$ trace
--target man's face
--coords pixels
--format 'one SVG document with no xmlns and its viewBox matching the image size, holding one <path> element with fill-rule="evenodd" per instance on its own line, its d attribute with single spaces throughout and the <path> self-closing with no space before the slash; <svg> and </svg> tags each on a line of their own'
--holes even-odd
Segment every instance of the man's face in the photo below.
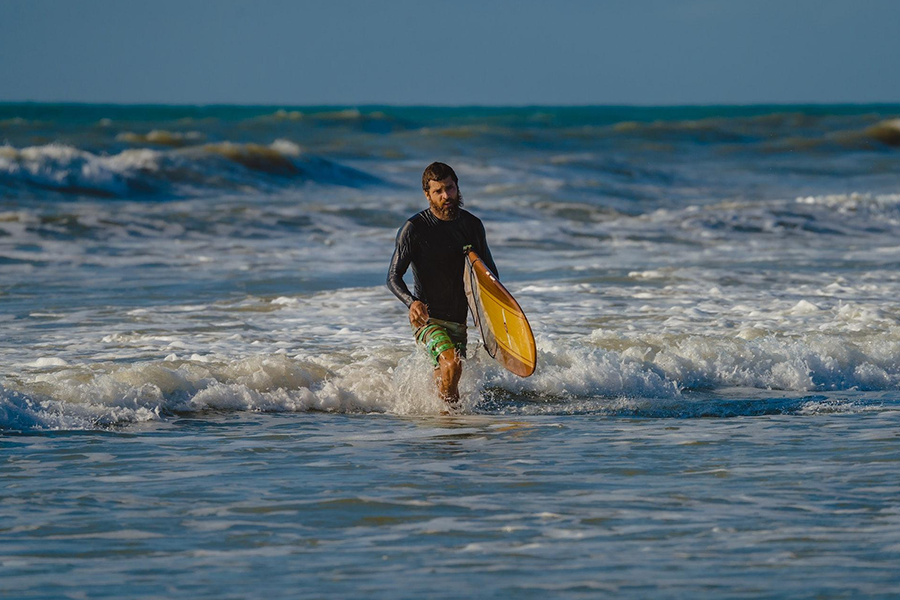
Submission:
<svg viewBox="0 0 900 600">
<path fill-rule="evenodd" d="M 450 178 L 439 181 L 433 180 L 429 181 L 429 188 L 425 193 L 429 201 L 431 210 L 440 220 L 452 220 L 456 218 L 459 210 L 459 192 L 457 184 Z"/>
</svg>

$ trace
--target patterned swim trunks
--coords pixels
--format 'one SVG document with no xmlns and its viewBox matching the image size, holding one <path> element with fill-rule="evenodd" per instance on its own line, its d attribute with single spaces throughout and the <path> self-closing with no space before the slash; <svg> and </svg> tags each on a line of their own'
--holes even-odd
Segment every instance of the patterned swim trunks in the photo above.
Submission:
<svg viewBox="0 0 900 600">
<path fill-rule="evenodd" d="M 467 324 L 430 318 L 424 326 L 415 329 L 416 342 L 424 344 L 432 360 L 434 368 L 438 368 L 439 364 L 438 359 L 441 353 L 451 348 L 456 348 L 461 358 L 466 358 Z"/>
</svg>

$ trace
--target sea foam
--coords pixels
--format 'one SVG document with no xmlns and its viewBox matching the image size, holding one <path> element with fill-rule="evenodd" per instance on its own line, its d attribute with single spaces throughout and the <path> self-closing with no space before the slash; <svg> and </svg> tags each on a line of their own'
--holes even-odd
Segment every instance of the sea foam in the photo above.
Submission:
<svg viewBox="0 0 900 600">
<path fill-rule="evenodd" d="M 852 344 L 838 336 L 809 335 L 800 340 L 769 336 L 751 339 L 710 336 L 636 336 L 629 340 L 607 338 L 599 329 L 588 344 L 551 338 L 539 338 L 538 370 L 531 378 L 520 379 L 503 370 L 481 350 L 474 347 L 461 380 L 462 413 L 501 412 L 630 414 L 637 410 L 661 416 L 709 415 L 720 409 L 723 416 L 773 411 L 772 405 L 763 409 L 749 401 L 743 410 L 732 403 L 696 405 L 690 395 L 696 391 L 737 388 L 790 392 L 843 392 L 893 390 L 900 386 L 900 330 Z M 376 347 L 321 355 L 270 354 L 236 359 L 198 355 L 186 360 L 170 355 L 161 360 L 129 364 L 58 365 L 43 362 L 34 374 L 1 390 L 3 429 L 80 429 L 159 419 L 163 415 L 217 411 L 387 413 L 409 415 L 436 414 L 443 409 L 432 382 L 427 357 L 411 348 Z M 788 413 L 800 410 L 798 403 L 786 402 L 781 408 Z"/>
</svg>

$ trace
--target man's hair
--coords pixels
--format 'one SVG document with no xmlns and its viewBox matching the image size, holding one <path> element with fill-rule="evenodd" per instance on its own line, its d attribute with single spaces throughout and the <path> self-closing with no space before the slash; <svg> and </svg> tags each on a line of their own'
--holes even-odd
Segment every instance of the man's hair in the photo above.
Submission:
<svg viewBox="0 0 900 600">
<path fill-rule="evenodd" d="M 439 162 L 432 162 L 425 170 L 422 177 L 422 186 L 424 191 L 429 191 L 429 185 L 430 181 L 442 181 L 448 178 L 452 178 L 454 182 L 458 185 L 458 177 L 452 168 L 447 164 Z"/>
</svg>

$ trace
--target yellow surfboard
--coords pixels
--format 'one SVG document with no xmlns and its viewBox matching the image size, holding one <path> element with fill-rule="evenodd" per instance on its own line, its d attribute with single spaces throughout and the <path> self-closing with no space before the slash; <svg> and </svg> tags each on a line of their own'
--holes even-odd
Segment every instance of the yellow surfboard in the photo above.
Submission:
<svg viewBox="0 0 900 600">
<path fill-rule="evenodd" d="M 532 330 L 524 313 L 514 298 L 499 281 L 474 250 L 468 248 L 466 254 L 464 282 L 468 303 L 476 324 L 480 330 L 484 346 L 488 353 L 509 371 L 522 377 L 529 377 L 536 369 L 536 347 Z"/>
</svg>

